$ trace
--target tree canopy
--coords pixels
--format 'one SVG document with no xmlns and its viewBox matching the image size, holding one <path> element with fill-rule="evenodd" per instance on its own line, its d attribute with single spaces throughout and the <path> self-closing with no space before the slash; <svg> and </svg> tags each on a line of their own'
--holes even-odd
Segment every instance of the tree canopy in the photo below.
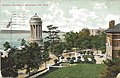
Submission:
<svg viewBox="0 0 120 78">
<path fill-rule="evenodd" d="M 45 52 L 44 51 L 43 47 L 39 46 L 36 42 L 33 42 L 26 45 L 26 46 L 21 49 L 19 49 L 15 47 L 11 48 L 10 52 L 8 53 L 8 57 L 2 58 L 2 67 L 3 65 L 2 69 L 2 73 L 3 71 L 5 74 L 4 70 L 11 70 L 8 72 L 12 71 L 10 72 L 20 69 L 24 69 L 26 70 L 26 74 L 27 72 L 30 76 L 30 71 L 33 70 L 31 71 L 39 69 L 40 65 L 44 63 L 42 62 L 46 61 L 44 60 L 48 58 L 49 54 L 48 54 Z M 14 74 L 12 74 L 7 77 L 13 77 L 12 75 Z M 6 48 L 9 46 L 4 46 L 6 50 Z M 8 42 L 7 44 L 9 44 Z"/>
<path fill-rule="evenodd" d="M 111 60 L 109 59 L 108 59 L 105 61 L 104 62 L 105 66 L 106 64 L 106 69 L 104 71 L 101 75 L 101 78 L 116 78 L 117 76 L 120 72 L 120 58 L 115 58 Z"/>
<path fill-rule="evenodd" d="M 86 28 L 82 29 L 79 33 L 77 32 L 75 32 L 71 31 L 64 34 L 65 45 L 66 49 L 70 50 L 70 49 L 74 48 L 85 49 L 89 49 L 93 48 L 98 50 L 98 49 L 106 51 L 105 50 L 105 41 L 106 43 L 105 39 L 106 41 L 105 34 L 104 32 L 94 36 L 90 35 L 89 29 L 84 29 Z"/>
<path fill-rule="evenodd" d="M 49 28 L 47 29 L 49 30 L 44 32 L 48 33 L 48 37 L 47 35 L 45 39 L 46 39 L 46 43 L 45 41 L 48 51 L 50 52 L 56 56 L 58 57 L 58 56 L 62 54 L 63 50 L 63 46 L 62 41 L 59 36 L 60 35 L 58 35 L 60 31 L 59 32 L 58 27 L 51 25 L 50 25 L 46 27 Z"/>
</svg>

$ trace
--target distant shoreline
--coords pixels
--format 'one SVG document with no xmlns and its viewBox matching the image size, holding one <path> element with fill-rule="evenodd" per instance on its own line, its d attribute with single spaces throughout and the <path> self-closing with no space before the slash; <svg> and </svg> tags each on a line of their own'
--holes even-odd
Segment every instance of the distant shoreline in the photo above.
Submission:
<svg viewBox="0 0 120 78">
<path fill-rule="evenodd" d="M 23 33 L 30 33 L 30 30 L 0 30 L 0 33 L 3 34 L 10 34 Z M 47 32 L 43 31 L 41 32 L 45 33 Z M 62 33 L 66 33 L 64 32 L 59 32 Z"/>
<path fill-rule="evenodd" d="M 7 34 L 11 33 L 13 34 L 16 33 L 30 33 L 30 30 L 1 30 L 0 33 L 2 34 L 6 33 L 5 34 L 9 33 Z"/>
</svg>

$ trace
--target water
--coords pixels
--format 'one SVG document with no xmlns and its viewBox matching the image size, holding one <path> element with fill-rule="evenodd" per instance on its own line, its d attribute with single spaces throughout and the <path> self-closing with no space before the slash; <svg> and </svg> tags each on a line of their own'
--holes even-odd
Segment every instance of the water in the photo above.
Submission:
<svg viewBox="0 0 120 78">
<path fill-rule="evenodd" d="M 12 47 L 16 46 L 16 47 L 20 46 L 21 40 L 22 38 L 23 40 L 23 38 L 27 41 L 27 43 L 30 38 L 30 33 L 11 33 L 13 34 L 9 33 L 5 34 L 7 33 L 0 33 L 0 48 L 3 48 L 3 44 L 7 41 L 11 44 L 10 45 L 14 46 Z M 63 34 L 65 33 L 61 33 L 59 34 L 61 39 L 63 40 Z M 43 33 L 42 36 L 43 34 L 43 41 L 44 39 L 47 35 L 47 33 Z"/>
<path fill-rule="evenodd" d="M 3 48 L 3 45 L 6 41 L 10 43 L 10 45 L 15 46 L 19 46 L 20 44 L 20 43 L 21 40 L 19 40 L 23 38 L 28 41 L 30 37 L 30 34 L 28 33 L 22 33 L 24 34 L 20 33 L 15 33 L 13 34 L 9 33 L 5 34 L 3 33 L 1 34 L 0 35 L 0 48 Z"/>
</svg>

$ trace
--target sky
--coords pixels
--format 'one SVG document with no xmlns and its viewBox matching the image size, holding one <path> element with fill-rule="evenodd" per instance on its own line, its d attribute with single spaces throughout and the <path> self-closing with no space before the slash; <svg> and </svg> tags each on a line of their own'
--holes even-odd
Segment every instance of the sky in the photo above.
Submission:
<svg viewBox="0 0 120 78">
<path fill-rule="evenodd" d="M 45 26 L 51 25 L 58 26 L 58 29 L 65 32 L 72 31 L 79 31 L 84 28 L 94 29 L 98 29 L 99 27 L 104 28 L 108 28 L 109 26 L 109 21 L 111 20 L 115 20 L 116 24 L 119 23 L 120 23 L 120 0 L 0 0 L 1 3 L 0 4 L 1 7 L 0 12 L 0 26 L 1 28 L 6 27 L 6 26 L 10 20 L 11 17 L 13 12 L 16 11 L 16 12 L 25 11 L 25 28 L 26 26 L 29 30 L 29 21 L 32 16 L 34 16 L 34 15 L 36 12 L 41 19 L 42 19 L 43 23 L 43 30 L 45 30 L 48 28 Z"/>
</svg>

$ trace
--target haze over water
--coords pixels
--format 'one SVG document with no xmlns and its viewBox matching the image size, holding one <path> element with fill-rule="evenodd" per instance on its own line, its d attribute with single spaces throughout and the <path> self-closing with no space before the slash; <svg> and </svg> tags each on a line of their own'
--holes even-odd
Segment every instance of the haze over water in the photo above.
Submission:
<svg viewBox="0 0 120 78">
<path fill-rule="evenodd" d="M 30 33 L 6 33 L 8 34 L 4 33 L 0 33 L 0 48 L 3 48 L 3 45 L 6 41 L 10 43 L 10 45 L 14 46 L 12 47 L 16 46 L 16 47 L 20 46 L 21 40 L 21 39 L 25 38 L 24 39 L 28 42 L 30 38 Z M 47 35 L 47 33 L 43 33 L 42 35 L 43 39 L 44 41 L 44 39 Z M 60 37 L 63 41 L 63 34 L 65 33 L 60 33 Z"/>
</svg>

